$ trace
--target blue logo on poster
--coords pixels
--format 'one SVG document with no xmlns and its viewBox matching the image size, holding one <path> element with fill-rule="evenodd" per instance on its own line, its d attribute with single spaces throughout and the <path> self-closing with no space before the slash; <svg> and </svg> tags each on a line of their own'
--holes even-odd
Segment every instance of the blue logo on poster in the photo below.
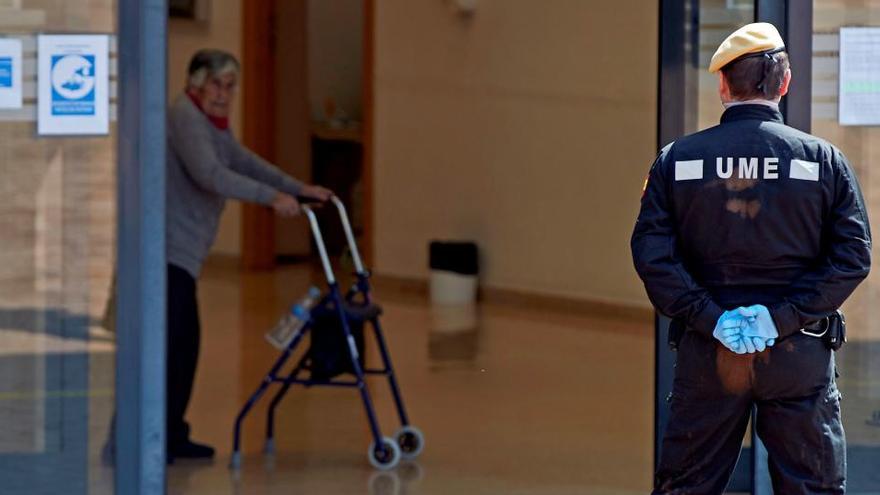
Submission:
<svg viewBox="0 0 880 495">
<path fill-rule="evenodd" d="M 0 57 L 0 88 L 11 88 L 13 84 L 13 78 L 12 57 Z"/>
<path fill-rule="evenodd" d="M 72 116 L 95 115 L 96 111 L 95 98 L 95 55 L 53 55 L 51 59 L 51 82 L 52 90 L 51 109 L 52 115 L 63 116 Z"/>
</svg>

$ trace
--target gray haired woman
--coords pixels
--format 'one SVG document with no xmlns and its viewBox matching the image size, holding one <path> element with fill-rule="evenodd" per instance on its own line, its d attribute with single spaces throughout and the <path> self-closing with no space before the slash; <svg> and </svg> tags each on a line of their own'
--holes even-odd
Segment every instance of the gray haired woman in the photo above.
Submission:
<svg viewBox="0 0 880 495">
<path fill-rule="evenodd" d="M 196 281 L 216 235 L 220 217 L 227 199 L 231 198 L 270 206 L 281 216 L 295 216 L 301 211 L 296 196 L 325 201 L 333 194 L 328 189 L 303 183 L 287 175 L 238 143 L 229 130 L 230 111 L 240 72 L 239 62 L 230 54 L 217 50 L 202 50 L 195 54 L 189 65 L 187 89 L 171 106 L 168 117 L 167 179 L 167 371 L 167 445 L 169 462 L 176 458 L 201 458 L 214 456 L 213 448 L 192 442 L 184 416 L 191 394 L 199 352 L 200 328 L 196 294 Z"/>
</svg>

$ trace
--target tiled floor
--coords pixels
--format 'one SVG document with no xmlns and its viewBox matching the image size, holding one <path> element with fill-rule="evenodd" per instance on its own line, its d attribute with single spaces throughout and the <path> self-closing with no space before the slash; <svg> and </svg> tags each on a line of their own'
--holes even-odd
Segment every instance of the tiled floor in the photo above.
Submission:
<svg viewBox="0 0 880 495">
<path fill-rule="evenodd" d="M 218 459 L 209 463 L 179 461 L 168 469 L 170 494 L 301 494 L 305 495 L 368 494 L 645 494 L 650 488 L 653 438 L 653 340 L 651 323 L 551 314 L 505 306 L 484 306 L 471 312 L 433 309 L 417 297 L 379 291 L 378 298 L 386 310 L 383 321 L 412 422 L 424 431 L 428 444 L 421 458 L 389 472 L 376 472 L 367 463 L 366 452 L 370 439 L 362 406 L 355 391 L 335 389 L 294 389 L 279 408 L 276 429 L 277 456 L 262 455 L 266 402 L 255 408 L 244 425 L 244 467 L 237 473 L 229 470 L 232 426 L 236 413 L 278 354 L 263 338 L 283 310 L 315 280 L 315 271 L 305 266 L 283 268 L 275 272 L 245 274 L 226 264 L 212 263 L 199 283 L 204 343 L 190 416 L 195 438 L 218 447 Z M 0 374 L 5 378 L 0 384 L 0 494 L 112 494 L 113 471 L 100 460 L 113 410 L 113 338 L 82 316 L 25 309 L 0 308 Z M 870 323 L 869 286 L 851 304 L 850 313 L 860 329 L 840 357 L 853 493 L 871 493 L 880 483 L 875 474 L 880 428 L 869 423 L 880 404 L 877 399 L 878 347 Z M 388 387 L 382 380 L 372 379 L 370 385 L 384 431 L 389 435 L 398 427 Z M 376 349 L 368 347 L 369 361 L 376 363 Z"/>
<path fill-rule="evenodd" d="M 651 480 L 653 358 L 650 322 L 628 322 L 550 315 L 499 307 L 482 307 L 475 316 L 476 326 L 455 331 L 452 327 L 470 315 L 432 311 L 426 304 L 397 296 L 381 301 L 386 310 L 383 321 L 412 421 L 425 432 L 427 447 L 419 460 L 388 473 L 376 473 L 368 464 L 365 456 L 369 440 L 363 408 L 356 393 L 350 390 L 294 389 L 278 410 L 277 455 L 271 460 L 260 454 L 265 424 L 265 407 L 257 407 L 246 422 L 244 468 L 236 477 L 228 469 L 233 417 L 277 355 L 262 337 L 285 305 L 303 291 L 311 278 L 310 271 L 296 267 L 273 274 L 240 276 L 236 271 L 210 269 L 200 285 L 205 339 L 191 415 L 195 437 L 218 446 L 220 455 L 213 464 L 180 462 L 168 469 L 171 494 L 359 494 L 584 494 L 645 493 Z M 370 383 L 386 435 L 397 427 L 390 394 L 382 379 Z"/>
</svg>

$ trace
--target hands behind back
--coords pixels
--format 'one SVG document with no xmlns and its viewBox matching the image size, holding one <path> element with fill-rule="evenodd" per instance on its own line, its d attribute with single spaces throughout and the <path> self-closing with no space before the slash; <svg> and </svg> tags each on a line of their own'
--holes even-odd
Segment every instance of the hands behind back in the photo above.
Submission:
<svg viewBox="0 0 880 495">
<path fill-rule="evenodd" d="M 713 332 L 713 336 L 732 352 L 739 354 L 761 352 L 773 345 L 778 337 L 778 332 L 767 308 L 761 304 L 747 307 L 740 307 L 734 310 L 726 311 L 720 317 Z"/>
</svg>

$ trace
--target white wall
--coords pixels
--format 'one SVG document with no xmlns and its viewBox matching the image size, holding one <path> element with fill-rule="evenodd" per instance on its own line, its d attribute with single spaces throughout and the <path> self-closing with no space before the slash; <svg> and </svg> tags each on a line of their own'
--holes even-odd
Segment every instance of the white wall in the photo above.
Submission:
<svg viewBox="0 0 880 495">
<path fill-rule="evenodd" d="M 434 0 L 383 0 L 377 2 L 376 41 L 375 262 L 378 273 L 407 277 L 425 277 L 427 244 L 433 238 L 474 239 L 480 244 L 484 255 L 484 283 L 488 286 L 543 294 L 647 305 L 647 300 L 630 262 L 629 237 L 636 217 L 643 180 L 656 153 L 657 7 L 640 0 L 601 2 L 577 0 L 480 0 L 474 18 L 464 20 L 451 14 L 445 2 Z"/>
</svg>

